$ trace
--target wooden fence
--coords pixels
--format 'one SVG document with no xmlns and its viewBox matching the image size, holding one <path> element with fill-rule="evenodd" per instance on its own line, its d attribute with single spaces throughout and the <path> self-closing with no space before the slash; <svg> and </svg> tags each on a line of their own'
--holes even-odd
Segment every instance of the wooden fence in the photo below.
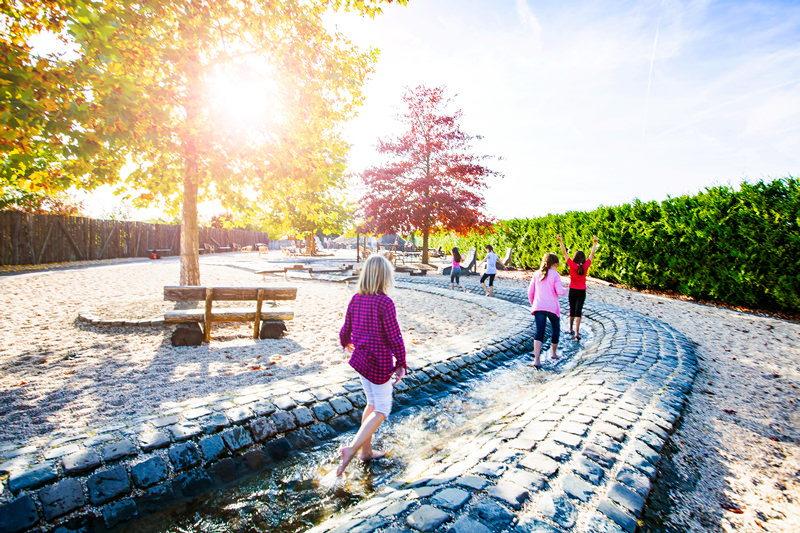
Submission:
<svg viewBox="0 0 800 533">
<path fill-rule="evenodd" d="M 146 257 L 150 249 L 167 249 L 172 251 L 164 255 L 178 255 L 180 251 L 180 226 L 139 222 L 104 220 L 54 215 L 30 215 L 17 212 L 0 212 L 0 265 L 18 265 L 133 257 Z M 216 248 L 245 246 L 268 242 L 268 236 L 265 232 L 200 227 L 200 245 L 209 244 Z"/>
</svg>

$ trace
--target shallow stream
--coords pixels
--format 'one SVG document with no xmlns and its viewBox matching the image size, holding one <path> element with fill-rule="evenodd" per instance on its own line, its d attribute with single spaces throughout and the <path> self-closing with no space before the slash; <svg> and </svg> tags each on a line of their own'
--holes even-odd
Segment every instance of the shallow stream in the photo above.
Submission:
<svg viewBox="0 0 800 533">
<path fill-rule="evenodd" d="M 583 337 L 580 343 L 568 339 L 560 344 L 558 365 L 549 360 L 549 352 L 543 352 L 544 371 L 532 368 L 533 353 L 519 356 L 495 369 L 460 383 L 437 395 L 421 398 L 419 402 L 392 415 L 376 434 L 374 447 L 387 451 L 386 457 L 371 464 L 353 460 L 343 480 L 336 481 L 334 472 L 340 447 L 352 438 L 354 430 L 324 444 L 298 453 L 269 470 L 244 481 L 233 487 L 212 492 L 194 502 L 177 506 L 139 520 L 124 530 L 129 532 L 162 531 L 174 533 L 202 533 L 221 532 L 248 533 L 271 531 L 286 533 L 305 531 L 372 494 L 393 480 L 411 480 L 438 459 L 471 444 L 475 437 L 502 417 L 524 397 L 534 395 L 538 387 L 579 363 L 583 348 L 592 342 L 592 333 L 587 324 L 582 329 Z"/>
</svg>

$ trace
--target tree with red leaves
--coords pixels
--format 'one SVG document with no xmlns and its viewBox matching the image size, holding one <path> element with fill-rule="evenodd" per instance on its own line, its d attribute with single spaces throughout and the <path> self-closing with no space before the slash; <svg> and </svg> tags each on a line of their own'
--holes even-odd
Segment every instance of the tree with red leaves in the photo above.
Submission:
<svg viewBox="0 0 800 533">
<path fill-rule="evenodd" d="M 361 176 L 367 191 L 361 203 L 361 212 L 368 230 L 378 233 L 405 233 L 421 230 L 423 238 L 422 263 L 429 262 L 428 245 L 431 230 L 441 230 L 465 233 L 490 226 L 492 220 L 485 212 L 483 190 L 487 188 L 486 178 L 501 175 L 481 164 L 492 156 L 474 155 L 471 144 L 473 139 L 481 139 L 463 132 L 458 122 L 462 116 L 461 109 L 449 114 L 446 109 L 453 100 L 445 96 L 445 88 L 419 86 L 414 89 L 407 89 L 403 97 L 406 111 L 398 117 L 407 127 L 406 132 L 393 140 L 379 140 L 378 151 L 388 157 L 386 163 L 366 170 Z"/>
</svg>

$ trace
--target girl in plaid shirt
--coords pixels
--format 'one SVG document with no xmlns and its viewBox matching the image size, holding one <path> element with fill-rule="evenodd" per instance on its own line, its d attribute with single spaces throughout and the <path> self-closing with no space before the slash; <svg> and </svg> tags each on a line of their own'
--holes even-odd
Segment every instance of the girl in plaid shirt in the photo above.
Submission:
<svg viewBox="0 0 800 533">
<path fill-rule="evenodd" d="M 361 426 L 350 445 L 341 450 L 342 460 L 336 474 L 341 476 L 352 458 L 361 450 L 360 458 L 365 461 L 380 458 L 385 454 L 372 449 L 371 441 L 373 434 L 390 413 L 392 404 L 392 389 L 406 373 L 405 348 L 396 315 L 394 303 L 385 293 L 393 287 L 393 269 L 388 260 L 380 255 L 371 255 L 365 262 L 359 279 L 358 290 L 349 303 L 344 324 L 340 332 L 340 343 L 350 353 L 349 364 L 359 373 L 367 400 L 367 405 L 363 413 Z M 396 378 L 391 382 L 392 374 Z"/>
</svg>

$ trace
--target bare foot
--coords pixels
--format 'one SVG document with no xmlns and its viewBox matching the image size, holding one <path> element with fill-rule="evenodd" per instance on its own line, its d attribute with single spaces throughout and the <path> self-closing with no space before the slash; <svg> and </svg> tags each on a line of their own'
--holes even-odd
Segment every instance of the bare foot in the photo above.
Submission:
<svg viewBox="0 0 800 533">
<path fill-rule="evenodd" d="M 349 463 L 352 459 L 355 452 L 354 448 L 348 447 L 344 447 L 341 451 L 341 456 L 342 460 L 340 466 L 337 468 L 336 475 L 339 476 L 343 475 L 344 472 Z"/>
<path fill-rule="evenodd" d="M 551 355 L 551 359 L 553 360 L 557 360 L 561 358 L 560 357 L 556 355 Z"/>
<path fill-rule="evenodd" d="M 384 457 L 386 453 L 387 452 L 381 451 L 377 451 L 373 450 L 371 454 L 367 456 L 362 454 L 360 457 L 361 460 L 366 462 L 376 460 Z"/>
</svg>

